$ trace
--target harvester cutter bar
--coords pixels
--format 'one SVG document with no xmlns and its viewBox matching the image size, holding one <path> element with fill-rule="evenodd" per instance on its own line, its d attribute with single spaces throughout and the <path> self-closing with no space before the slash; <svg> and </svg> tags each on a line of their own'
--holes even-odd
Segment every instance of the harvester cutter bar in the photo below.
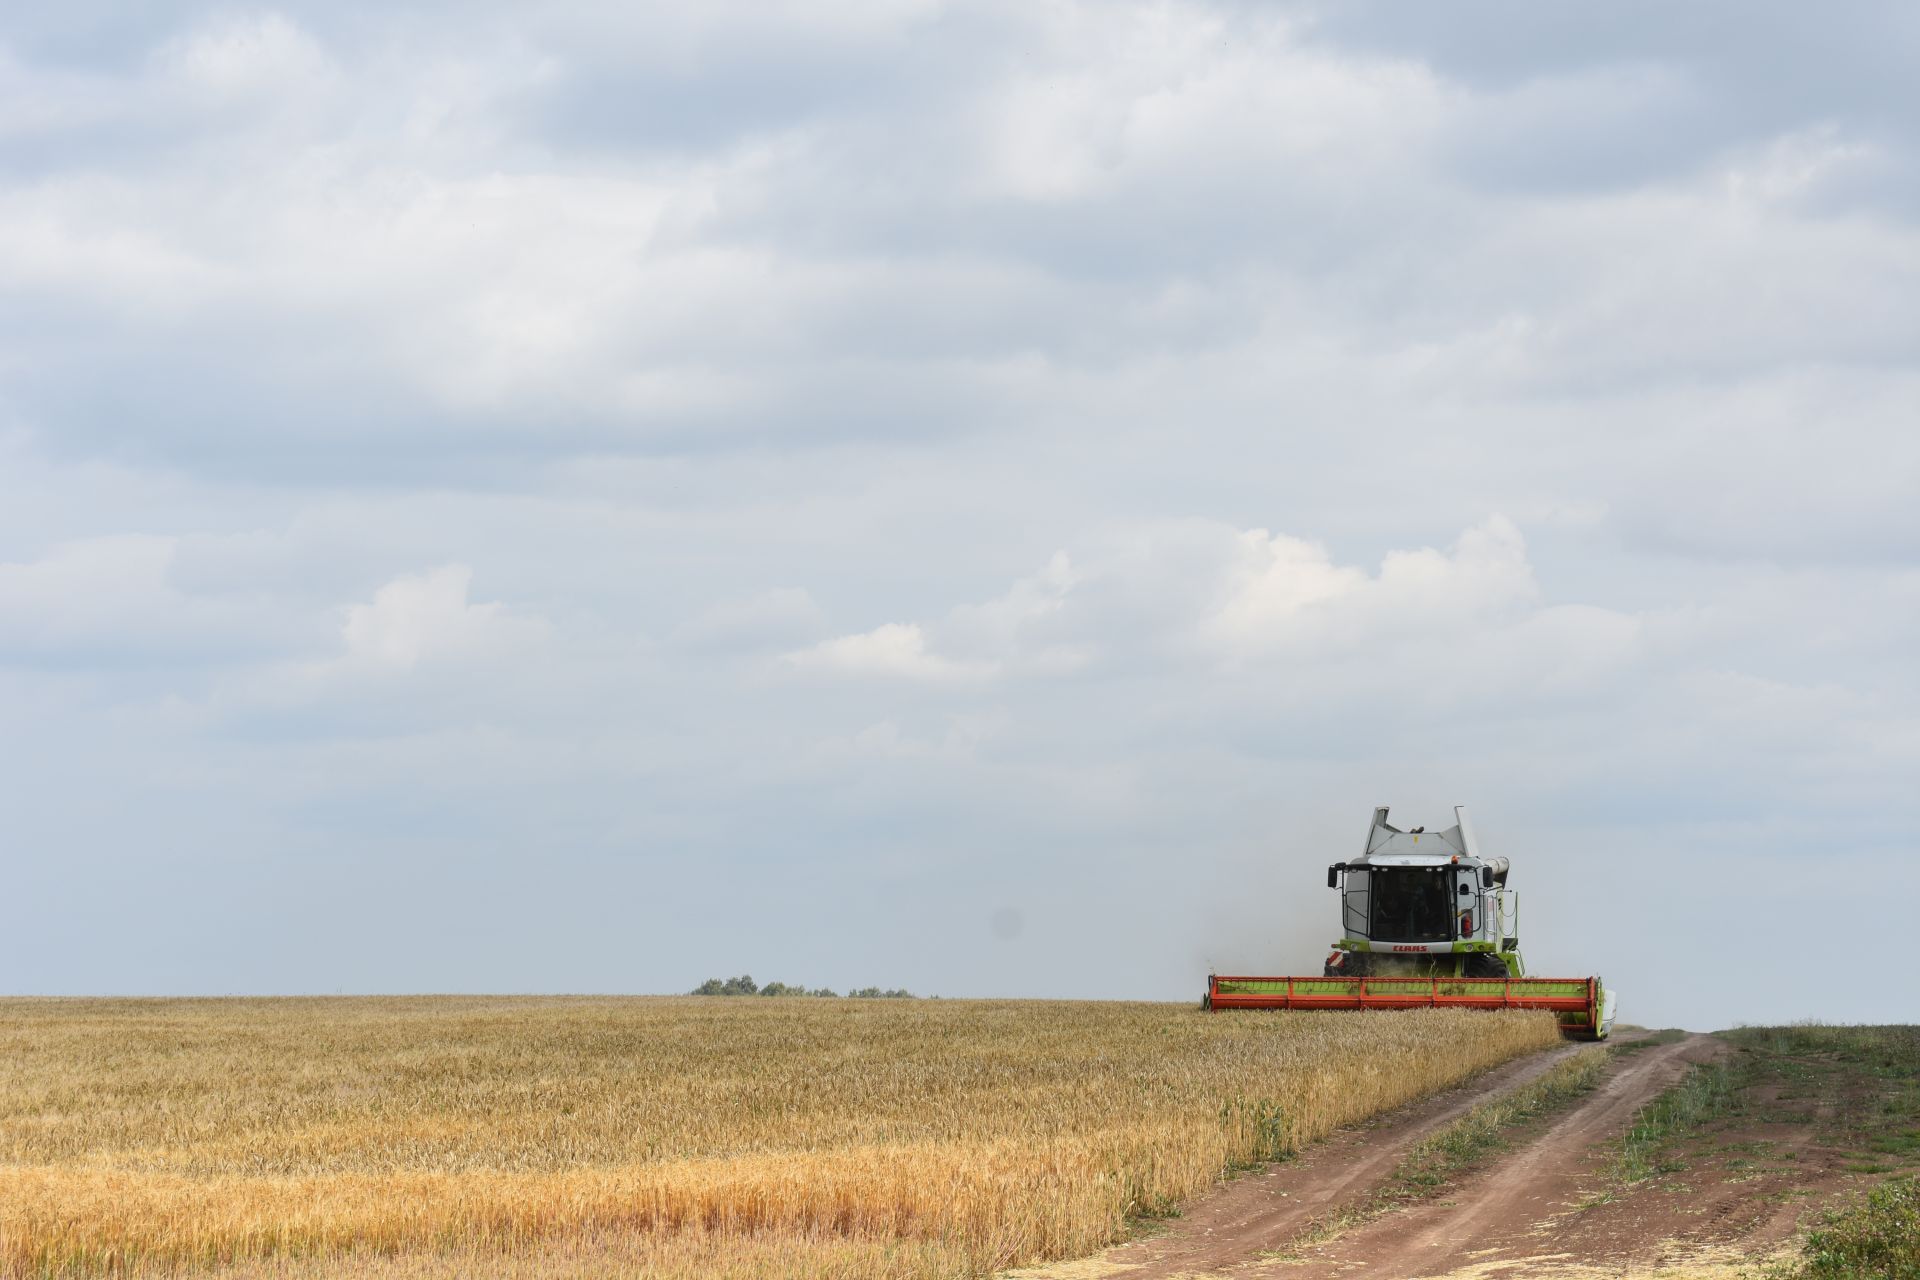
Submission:
<svg viewBox="0 0 1920 1280">
<path fill-rule="evenodd" d="M 1268 977 L 1213 975 L 1209 979 L 1206 1007 L 1213 1010 L 1236 1009 L 1357 1010 L 1427 1008 L 1517 1009 L 1554 1011 L 1563 1034 L 1578 1038 L 1595 1038 L 1602 1025 L 1603 990 L 1598 979 L 1403 977 Z"/>
</svg>

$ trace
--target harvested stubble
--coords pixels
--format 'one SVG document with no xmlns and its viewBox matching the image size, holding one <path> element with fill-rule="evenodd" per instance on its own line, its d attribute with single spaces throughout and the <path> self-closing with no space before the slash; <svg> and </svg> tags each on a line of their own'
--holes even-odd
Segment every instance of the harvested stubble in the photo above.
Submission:
<svg viewBox="0 0 1920 1280">
<path fill-rule="evenodd" d="M 1188 1006 L 1106 1003 L 413 998 L 195 1001 L 0 1001 L 0 1264 L 13 1274 L 237 1268 L 248 1275 L 471 1275 L 483 1254 L 491 1274 L 957 1276 L 1089 1252 L 1124 1233 L 1129 1217 L 1165 1211 L 1236 1166 L 1264 1159 L 1556 1040 L 1551 1015 L 1462 1013 L 1200 1015 Z"/>
</svg>

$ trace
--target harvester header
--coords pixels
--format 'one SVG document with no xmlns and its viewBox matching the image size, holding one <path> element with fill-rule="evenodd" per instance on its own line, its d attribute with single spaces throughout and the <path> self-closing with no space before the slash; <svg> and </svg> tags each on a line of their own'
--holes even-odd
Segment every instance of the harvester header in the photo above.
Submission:
<svg viewBox="0 0 1920 1280">
<path fill-rule="evenodd" d="M 1210 977 L 1205 1004 L 1208 1009 L 1398 1009 L 1424 1007 L 1551 1010 L 1557 1014 L 1563 1034 L 1578 1038 L 1604 1039 L 1613 1023 L 1614 998 L 1597 977 L 1573 979 L 1527 977 L 1519 949 L 1517 893 L 1507 888 L 1509 860 L 1481 856 L 1465 806 L 1459 806 L 1453 827 L 1431 832 L 1420 826 L 1403 831 L 1387 822 L 1387 807 L 1376 808 L 1361 855 L 1328 868 L 1328 887 L 1341 890 L 1343 930 L 1318 977 Z"/>
</svg>

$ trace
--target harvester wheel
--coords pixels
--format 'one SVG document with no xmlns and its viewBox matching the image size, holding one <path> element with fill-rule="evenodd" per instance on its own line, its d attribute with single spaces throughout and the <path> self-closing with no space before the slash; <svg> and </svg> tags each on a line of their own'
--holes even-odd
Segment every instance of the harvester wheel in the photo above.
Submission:
<svg viewBox="0 0 1920 1280">
<path fill-rule="evenodd" d="M 1364 953 L 1352 952 L 1335 953 L 1341 962 L 1335 964 L 1335 958 L 1330 958 L 1323 967 L 1323 976 L 1354 978 L 1368 976 L 1368 958 Z"/>
<path fill-rule="evenodd" d="M 1466 957 L 1463 976 L 1471 978 L 1508 978 L 1510 974 L 1506 964 L 1494 954 L 1482 952 L 1474 952 Z"/>
</svg>

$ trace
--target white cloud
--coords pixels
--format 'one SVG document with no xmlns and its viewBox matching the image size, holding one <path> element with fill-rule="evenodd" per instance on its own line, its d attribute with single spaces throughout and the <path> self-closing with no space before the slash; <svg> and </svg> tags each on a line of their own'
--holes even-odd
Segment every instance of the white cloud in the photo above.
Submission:
<svg viewBox="0 0 1920 1280">
<path fill-rule="evenodd" d="M 299 628 L 242 596 L 183 592 L 174 579 L 182 539 L 157 535 L 111 535 L 59 543 L 34 560 L 0 564 L 0 663 L 10 660 L 36 664 L 86 668 L 217 664 L 273 652 L 289 643 Z"/>
<path fill-rule="evenodd" d="M 491 717 L 530 726 L 547 714 L 575 714 L 603 692 L 592 681 L 606 679 L 618 655 L 607 652 L 601 636 L 590 633 L 569 635 L 537 613 L 496 600 L 471 600 L 472 567 L 457 563 L 390 578 L 366 600 L 315 612 L 334 626 L 329 640 L 262 654 L 256 662 L 226 668 L 194 698 L 212 720 L 231 731 L 339 746 L 341 736 L 377 741 L 474 731 Z M 510 756 L 514 735 L 487 729 L 495 758 Z M 419 757 L 423 768 L 434 756 Z"/>
<path fill-rule="evenodd" d="M 1040 678 L 1069 675 L 1092 661 L 1096 648 L 1078 632 L 1071 594 L 1081 579 L 1066 552 L 1059 552 L 1038 572 L 1015 582 L 1004 595 L 984 603 L 957 605 L 935 624 L 889 623 L 864 633 L 838 637 L 786 655 L 785 662 L 792 669 L 902 678 L 942 684 L 978 684 L 1016 674 Z"/>
<path fill-rule="evenodd" d="M 866 632 L 842 636 L 787 655 L 784 662 L 796 670 L 821 672 L 850 677 L 869 676 L 944 684 L 985 680 L 998 673 L 993 664 L 959 661 L 931 652 L 923 629 L 917 624 L 887 623 Z"/>
<path fill-rule="evenodd" d="M 307 94 L 333 80 L 337 69 L 320 45 L 296 23 L 278 12 L 248 15 L 229 15 L 165 45 L 154 58 L 163 78 L 177 83 L 188 93 L 214 102 L 256 106 L 259 101 Z"/>
<path fill-rule="evenodd" d="M 1312 606 L 1365 590 L 1369 581 L 1363 570 L 1332 564 L 1324 548 L 1298 538 L 1270 535 L 1266 529 L 1256 529 L 1240 534 L 1241 555 L 1227 571 L 1226 601 L 1199 625 L 1205 635 L 1228 652 L 1257 652 L 1300 623 L 1302 613 Z"/>
<path fill-rule="evenodd" d="M 1506 517 L 1497 515 L 1463 532 L 1448 550 L 1426 547 L 1388 552 L 1375 575 L 1357 567 L 1334 565 L 1322 548 L 1302 540 L 1254 530 L 1242 535 L 1243 554 L 1229 571 L 1225 603 L 1199 624 L 1203 641 L 1224 654 L 1243 659 L 1338 649 L 1350 652 L 1373 644 L 1455 646 L 1465 632 L 1498 630 L 1538 609 L 1538 590 L 1521 533 Z"/>
<path fill-rule="evenodd" d="M 495 657 L 521 650 L 545 637 L 548 628 L 542 620 L 510 614 L 500 602 L 470 602 L 468 596 L 473 571 L 466 565 L 448 565 L 423 574 L 398 577 L 377 590 L 370 602 L 349 606 L 342 627 L 347 665 L 406 670 L 430 659 L 465 659 Z"/>
<path fill-rule="evenodd" d="M 1067 552 L 1061 550 L 1037 573 L 1016 581 L 1002 597 L 981 604 L 957 606 L 938 626 L 942 642 L 996 669 L 1016 668 L 1023 672 L 1044 675 L 1062 675 L 1077 670 L 1091 660 L 1093 651 L 1086 638 L 1072 635 L 1072 593 L 1084 580 Z"/>
<path fill-rule="evenodd" d="M 1199 522 L 1148 526 L 1054 555 L 1045 567 L 985 604 L 957 606 L 933 621 L 891 624 L 824 642 L 785 658 L 791 668 L 959 685 L 1017 678 L 1030 685 L 1096 673 L 1154 669 L 1175 678 L 1209 679 L 1215 672 L 1243 681 L 1247 698 L 1297 698 L 1312 688 L 1324 697 L 1409 698 L 1434 707 L 1589 691 L 1645 656 L 1646 619 L 1593 604 L 1549 604 L 1544 600 L 1518 527 L 1499 515 L 1467 529 L 1448 547 L 1390 551 L 1375 570 L 1336 563 L 1324 546 L 1300 537 Z"/>
<path fill-rule="evenodd" d="M 36 633 L 49 641 L 81 639 L 131 627 L 178 603 L 167 581 L 176 543 L 172 537 L 138 535 L 96 538 L 58 546 L 36 561 L 0 564 L 0 615 L 18 632 Z"/>
</svg>

